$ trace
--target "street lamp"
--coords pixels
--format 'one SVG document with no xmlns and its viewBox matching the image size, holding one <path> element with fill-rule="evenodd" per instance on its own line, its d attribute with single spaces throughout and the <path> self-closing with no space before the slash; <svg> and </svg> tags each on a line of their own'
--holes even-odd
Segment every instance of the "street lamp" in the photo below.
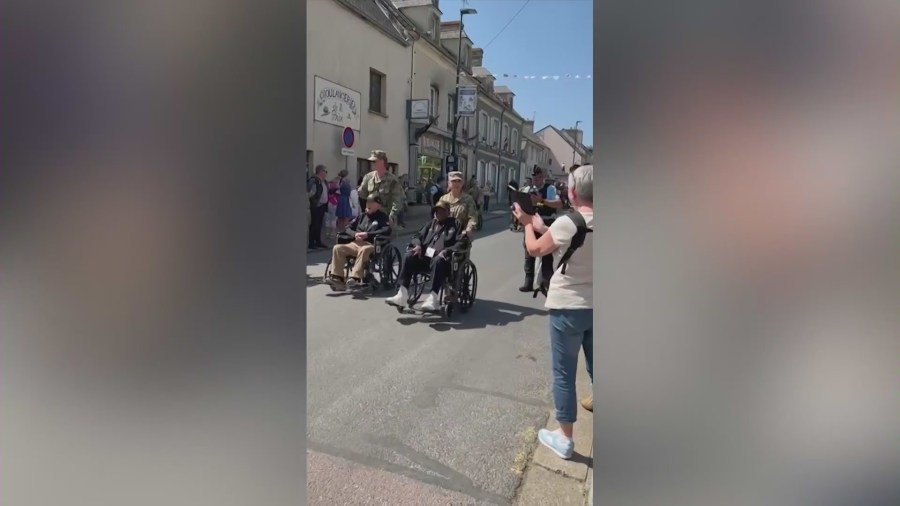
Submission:
<svg viewBox="0 0 900 506">
<path fill-rule="evenodd" d="M 451 151 L 454 163 L 458 164 L 457 153 L 458 153 L 457 142 L 457 131 L 460 118 L 459 113 L 459 92 L 461 65 L 462 48 L 463 44 L 464 24 L 463 20 L 465 15 L 470 14 L 477 14 L 477 10 L 472 8 L 462 8 L 460 11 L 460 20 L 459 39 L 456 70 L 454 119 L 452 136 Z"/>
<path fill-rule="evenodd" d="M 576 149 L 578 142 L 577 131 L 578 133 L 578 125 L 583 121 L 579 120 L 575 122 L 575 126 L 573 134 L 573 149 L 572 166 L 576 165 L 575 164 L 576 153 Z"/>
</svg>

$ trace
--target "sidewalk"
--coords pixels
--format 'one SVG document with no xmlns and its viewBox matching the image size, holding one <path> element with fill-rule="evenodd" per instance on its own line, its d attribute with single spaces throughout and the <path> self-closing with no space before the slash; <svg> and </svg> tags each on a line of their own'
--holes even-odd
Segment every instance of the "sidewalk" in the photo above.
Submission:
<svg viewBox="0 0 900 506">
<path fill-rule="evenodd" d="M 578 411 L 578 419 L 574 426 L 575 454 L 571 460 L 562 460 L 536 440 L 536 449 L 519 489 L 514 504 L 528 505 L 535 504 L 579 505 L 592 504 L 593 494 L 593 426 L 592 413 L 583 409 L 579 402 Z M 579 359 L 578 373 L 576 384 L 579 399 L 587 396 L 591 391 L 591 384 L 585 368 L 583 354 Z M 546 429 L 554 430 L 559 427 L 555 419 L 555 412 L 551 410 Z"/>
</svg>

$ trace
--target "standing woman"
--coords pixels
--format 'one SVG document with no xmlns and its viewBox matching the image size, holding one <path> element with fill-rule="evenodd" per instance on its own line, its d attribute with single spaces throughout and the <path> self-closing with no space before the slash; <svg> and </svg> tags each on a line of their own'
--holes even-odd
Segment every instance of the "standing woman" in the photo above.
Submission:
<svg viewBox="0 0 900 506">
<path fill-rule="evenodd" d="M 592 381 L 593 347 L 593 259 L 592 234 L 586 231 L 593 231 L 592 186 L 592 164 L 579 167 L 569 175 L 568 193 L 574 212 L 559 217 L 548 228 L 539 215 L 529 216 L 515 203 L 513 212 L 525 228 L 525 243 L 528 254 L 538 258 L 553 253 L 556 269 L 549 283 L 545 306 L 549 311 L 549 327 L 552 365 L 553 397 L 559 429 L 555 431 L 539 430 L 538 440 L 563 459 L 570 459 L 574 451 L 573 426 L 577 416 L 577 399 L 575 385 L 579 354 L 583 349 L 588 374 Z M 567 262 L 561 262 L 579 233 L 579 225 L 584 239 L 583 245 L 573 252 Z M 592 398 L 585 398 L 581 405 L 589 411 L 593 410 Z M 583 218 L 583 224 L 578 223 L 577 214 Z"/>
<path fill-rule="evenodd" d="M 338 175 L 338 200 L 336 208 L 336 214 L 337 218 L 336 229 L 339 233 L 342 232 L 353 218 L 352 207 L 350 201 L 351 195 L 353 188 L 348 179 L 348 170 L 341 170 Z"/>
</svg>

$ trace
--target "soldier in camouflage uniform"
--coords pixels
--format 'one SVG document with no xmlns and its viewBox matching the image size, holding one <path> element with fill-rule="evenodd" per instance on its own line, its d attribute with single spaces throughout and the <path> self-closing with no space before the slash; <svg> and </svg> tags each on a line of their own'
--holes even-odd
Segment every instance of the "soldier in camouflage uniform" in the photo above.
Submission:
<svg viewBox="0 0 900 506">
<path fill-rule="evenodd" d="M 383 209 L 388 212 L 392 227 L 392 231 L 396 230 L 396 219 L 403 206 L 406 196 L 399 179 L 388 171 L 388 159 L 386 153 L 381 150 L 373 150 L 368 160 L 373 163 L 373 170 L 364 176 L 358 190 L 359 199 L 365 199 L 370 195 L 376 194 L 381 197 L 383 204 Z M 397 234 L 393 231 L 392 237 Z"/>
<path fill-rule="evenodd" d="M 449 192 L 440 198 L 439 202 L 444 202 L 448 204 L 450 208 L 451 215 L 458 220 L 467 238 L 472 238 L 476 227 L 477 207 L 473 198 L 467 193 L 463 191 L 463 174 L 460 172 L 451 172 L 448 174 L 449 186 Z"/>
</svg>

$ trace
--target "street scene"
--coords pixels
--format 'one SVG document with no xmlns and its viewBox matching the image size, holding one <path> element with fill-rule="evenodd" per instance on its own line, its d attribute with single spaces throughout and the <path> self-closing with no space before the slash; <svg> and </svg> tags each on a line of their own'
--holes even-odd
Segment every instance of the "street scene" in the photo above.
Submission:
<svg viewBox="0 0 900 506">
<path fill-rule="evenodd" d="M 366 297 L 333 292 L 320 280 L 330 256 L 326 253 L 311 254 L 308 268 L 308 372 L 307 397 L 309 504 L 509 504 L 518 499 L 521 504 L 583 504 L 591 465 L 591 414 L 579 407 L 576 454 L 568 463 L 545 451 L 537 454 L 537 430 L 553 424 L 546 314 L 542 299 L 517 291 L 522 282 L 521 234 L 509 231 L 507 213 L 498 212 L 488 219 L 473 246 L 472 259 L 480 268 L 477 301 L 470 312 L 448 320 L 436 316 L 402 315 L 383 302 L 389 293 Z M 590 383 L 585 374 L 577 383 L 580 395 L 589 395 Z M 533 464 L 534 457 L 543 458 L 543 466 Z"/>
<path fill-rule="evenodd" d="M 592 99 L 590 2 L 520 2 L 428 0 L 318 0 L 308 4 L 310 19 L 329 19 L 329 23 L 308 24 L 309 48 L 320 48 L 308 56 L 309 110 L 306 157 L 309 231 L 307 263 L 307 389 L 308 501 L 315 505 L 391 504 L 582 505 L 593 500 L 592 397 L 593 337 L 592 266 L 593 193 Z M 586 44 L 562 55 L 545 41 L 528 35 L 534 30 L 580 30 Z"/>
</svg>

